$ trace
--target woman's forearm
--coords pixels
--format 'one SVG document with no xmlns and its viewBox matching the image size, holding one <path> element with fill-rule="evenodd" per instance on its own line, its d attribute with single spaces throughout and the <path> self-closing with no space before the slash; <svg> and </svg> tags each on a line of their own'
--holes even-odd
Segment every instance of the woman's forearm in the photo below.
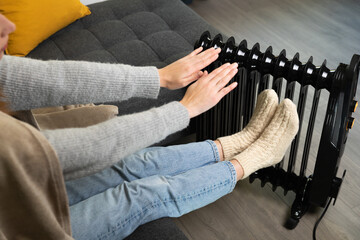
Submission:
<svg viewBox="0 0 360 240">
<path fill-rule="evenodd" d="M 122 158 L 138 150 L 158 142 L 170 134 L 174 133 L 183 129 L 189 124 L 189 115 L 185 107 L 180 102 L 172 102 L 157 108 L 153 108 L 147 111 L 118 117 L 112 119 L 102 123 L 85 128 L 76 128 L 42 131 L 57 153 L 63 170 L 64 176 L 66 180 L 77 178 L 92 174 L 112 165 L 117 162 Z"/>
<path fill-rule="evenodd" d="M 137 67 L 120 64 L 110 64 L 79 61 L 56 61 L 58 60 L 45 61 L 9 56 L 4 56 L 0 63 L 0 85 L 3 87 L 5 96 L 10 103 L 12 110 L 26 110 L 43 107 L 98 102 L 122 101 L 134 97 L 157 98 L 160 88 L 160 81 L 158 71 L 156 67 Z"/>
</svg>

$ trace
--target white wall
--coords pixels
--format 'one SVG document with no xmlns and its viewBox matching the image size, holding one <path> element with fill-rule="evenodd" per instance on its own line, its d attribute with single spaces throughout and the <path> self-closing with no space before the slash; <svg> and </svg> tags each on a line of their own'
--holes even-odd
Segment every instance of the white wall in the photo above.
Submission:
<svg viewBox="0 0 360 240">
<path fill-rule="evenodd" d="M 85 5 L 92 4 L 93 3 L 107 1 L 105 0 L 79 0 Z"/>
</svg>

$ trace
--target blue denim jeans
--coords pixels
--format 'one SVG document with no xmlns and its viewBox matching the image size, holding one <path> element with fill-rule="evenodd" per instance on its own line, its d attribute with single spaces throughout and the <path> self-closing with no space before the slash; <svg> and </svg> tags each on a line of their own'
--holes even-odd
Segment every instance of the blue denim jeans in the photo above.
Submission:
<svg viewBox="0 0 360 240">
<path fill-rule="evenodd" d="M 153 147 L 144 149 L 122 159 L 114 166 L 94 175 L 71 181 L 66 183 L 70 205 L 71 224 L 74 239 L 122 239 L 132 233 L 139 225 L 164 217 L 177 217 L 204 206 L 231 192 L 234 188 L 236 183 L 236 173 L 232 163 L 225 161 L 219 162 L 219 154 L 213 141 L 194 143 L 165 147 Z"/>
</svg>

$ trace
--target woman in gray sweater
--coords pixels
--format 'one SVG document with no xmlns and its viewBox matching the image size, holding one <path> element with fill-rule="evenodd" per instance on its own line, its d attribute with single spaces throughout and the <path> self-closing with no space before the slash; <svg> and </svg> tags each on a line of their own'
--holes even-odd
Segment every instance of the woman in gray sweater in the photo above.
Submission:
<svg viewBox="0 0 360 240">
<path fill-rule="evenodd" d="M 42 132 L 56 152 L 67 184 L 69 198 L 72 230 L 75 239 L 92 239 L 125 238 L 141 224 L 165 216 L 176 217 L 206 205 L 231 192 L 234 188 L 237 181 L 245 178 L 258 169 L 273 165 L 280 161 L 298 129 L 298 120 L 296 108 L 288 98 L 278 105 L 278 99 L 275 91 L 267 90 L 260 94 L 252 120 L 242 132 L 215 140 L 168 147 L 145 148 L 188 126 L 190 119 L 206 111 L 217 104 L 223 97 L 236 87 L 236 83 L 226 86 L 237 72 L 237 64 L 225 64 L 209 74 L 201 71 L 218 57 L 221 49 L 210 49 L 203 52 L 200 48 L 183 58 L 162 69 L 151 67 L 137 67 L 125 65 L 94 63 L 78 61 L 45 61 L 0 55 L 0 85 L 12 110 L 26 110 L 43 107 L 94 102 L 121 101 L 134 97 L 157 98 L 160 88 L 176 89 L 192 84 L 181 101 L 176 101 L 139 113 L 118 117 L 96 125 L 85 128 L 50 130 Z M 9 33 L 14 30 L 13 25 L 0 14 L 0 48 L 4 51 Z"/>
</svg>

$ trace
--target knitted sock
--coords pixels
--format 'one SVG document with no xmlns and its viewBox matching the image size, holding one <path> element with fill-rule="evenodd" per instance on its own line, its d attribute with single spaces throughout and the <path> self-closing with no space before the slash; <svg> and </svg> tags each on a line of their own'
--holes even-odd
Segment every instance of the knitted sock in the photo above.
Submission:
<svg viewBox="0 0 360 240">
<path fill-rule="evenodd" d="M 272 120 L 258 139 L 253 144 L 238 155 L 234 157 L 240 164 L 243 167 L 244 173 L 243 179 L 247 177 L 252 173 L 262 168 L 271 166 L 280 162 L 290 144 L 298 131 L 299 125 L 299 120 L 295 104 L 289 99 L 284 99 L 279 105 Z"/>
<path fill-rule="evenodd" d="M 225 160 L 230 160 L 232 157 L 241 152 L 253 143 L 260 135 L 269 123 L 275 112 L 278 105 L 278 97 L 275 91 L 271 89 L 268 89 L 263 91 L 259 94 L 254 112 L 249 122 L 245 128 L 241 131 L 235 134 L 229 136 L 223 137 L 218 138 L 222 146 L 223 151 Z"/>
</svg>

